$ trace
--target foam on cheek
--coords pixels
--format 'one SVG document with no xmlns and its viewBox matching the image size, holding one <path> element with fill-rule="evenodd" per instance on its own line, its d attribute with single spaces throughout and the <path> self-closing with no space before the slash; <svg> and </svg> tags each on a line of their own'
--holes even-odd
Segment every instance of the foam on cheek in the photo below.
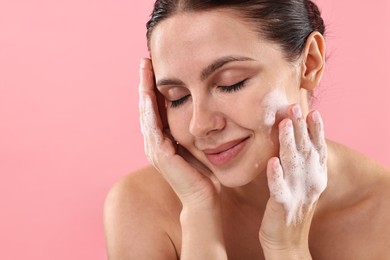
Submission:
<svg viewBox="0 0 390 260">
<path fill-rule="evenodd" d="M 264 131 L 264 133 L 268 133 L 268 136 L 265 137 L 267 142 L 271 145 L 274 145 L 274 143 L 270 136 L 272 128 L 275 124 L 276 120 L 276 116 L 278 112 L 285 111 L 287 110 L 288 104 L 287 98 L 283 92 L 275 89 L 266 94 L 263 98 L 260 104 L 259 109 L 260 109 L 258 113 L 260 121 L 259 127 L 261 131 Z M 254 168 L 257 169 L 261 166 L 259 163 L 254 164 Z"/>
<path fill-rule="evenodd" d="M 270 187 L 270 191 L 277 202 L 283 205 L 286 215 L 286 221 L 287 225 L 302 223 L 304 217 L 318 199 L 320 195 L 325 188 L 327 183 L 326 167 L 326 155 L 323 155 L 325 158 L 321 158 L 316 149 L 311 147 L 312 151 L 308 156 L 299 151 L 295 146 L 294 131 L 292 127 L 285 127 L 280 133 L 280 159 L 282 166 L 279 175 L 271 179 Z M 273 90 L 266 95 L 263 99 L 261 105 L 264 126 L 270 131 L 275 124 L 277 114 L 286 116 L 289 103 L 285 94 L 278 90 Z M 322 132 L 319 136 L 323 136 Z"/>
<path fill-rule="evenodd" d="M 282 110 L 286 110 L 288 105 L 288 102 L 286 97 L 285 94 L 277 90 L 274 90 L 270 92 L 264 97 L 261 105 L 264 112 L 264 125 L 268 127 L 272 127 L 275 123 L 276 119 L 276 115 L 278 111 Z"/>
</svg>

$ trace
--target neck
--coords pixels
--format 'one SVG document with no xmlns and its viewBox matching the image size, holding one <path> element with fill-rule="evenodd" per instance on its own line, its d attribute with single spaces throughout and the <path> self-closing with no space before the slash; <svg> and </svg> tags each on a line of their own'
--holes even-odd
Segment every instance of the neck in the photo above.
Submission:
<svg viewBox="0 0 390 260">
<path fill-rule="evenodd" d="M 221 187 L 221 195 L 223 203 L 233 204 L 235 205 L 229 205 L 237 209 L 242 210 L 246 209 L 258 211 L 263 214 L 265 207 L 270 195 L 268 187 L 267 180 L 266 171 L 262 171 L 253 181 L 243 186 L 234 188 Z"/>
</svg>

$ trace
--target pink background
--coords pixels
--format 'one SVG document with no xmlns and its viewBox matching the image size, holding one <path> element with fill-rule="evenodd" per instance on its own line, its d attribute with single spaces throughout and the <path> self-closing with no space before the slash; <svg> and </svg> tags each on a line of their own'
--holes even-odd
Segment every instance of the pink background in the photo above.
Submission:
<svg viewBox="0 0 390 260">
<path fill-rule="evenodd" d="M 145 46 L 145 23 L 152 7 L 152 0 L 137 1 L 67 0 L 60 1 L 42 0 L 0 0 L 0 232 L 0 259 L 38 259 L 42 260 L 83 259 L 106 259 L 102 221 L 102 209 L 105 196 L 110 186 L 122 176 L 146 164 L 138 121 L 138 65 L 140 57 L 147 54 Z M 326 124 L 327 136 L 364 152 L 383 164 L 390 166 L 390 54 L 389 50 L 390 42 L 390 2 L 386 0 L 376 0 L 374 5 L 366 1 L 344 0 L 319 0 L 328 26 L 328 40 L 330 57 L 325 77 L 316 106 L 322 113 Z"/>
</svg>

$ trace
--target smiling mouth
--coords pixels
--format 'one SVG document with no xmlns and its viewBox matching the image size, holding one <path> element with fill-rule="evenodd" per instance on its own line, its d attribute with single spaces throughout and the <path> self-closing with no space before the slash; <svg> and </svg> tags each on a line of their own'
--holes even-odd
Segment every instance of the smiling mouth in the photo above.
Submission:
<svg viewBox="0 0 390 260">
<path fill-rule="evenodd" d="M 245 146 L 249 137 L 246 138 L 232 141 L 221 145 L 216 148 L 211 149 L 207 149 L 203 151 L 207 159 L 213 164 L 217 166 L 221 166 L 226 164 L 233 160 L 242 150 Z"/>
</svg>

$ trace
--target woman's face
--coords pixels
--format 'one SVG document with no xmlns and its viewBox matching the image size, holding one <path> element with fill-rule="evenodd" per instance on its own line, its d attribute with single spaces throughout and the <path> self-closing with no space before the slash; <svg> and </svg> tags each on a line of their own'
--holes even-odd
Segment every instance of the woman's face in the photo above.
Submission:
<svg viewBox="0 0 390 260">
<path fill-rule="evenodd" d="M 277 125 L 289 104 L 299 102 L 299 67 L 286 60 L 278 45 L 261 38 L 252 25 L 238 17 L 233 11 L 225 10 L 197 12 L 176 15 L 160 23 L 154 30 L 150 42 L 151 52 L 157 87 L 167 101 L 166 106 L 168 122 L 172 136 L 194 156 L 211 170 L 223 185 L 230 187 L 238 187 L 246 184 L 265 171 L 268 159 L 278 155 L 278 134 Z"/>
</svg>

